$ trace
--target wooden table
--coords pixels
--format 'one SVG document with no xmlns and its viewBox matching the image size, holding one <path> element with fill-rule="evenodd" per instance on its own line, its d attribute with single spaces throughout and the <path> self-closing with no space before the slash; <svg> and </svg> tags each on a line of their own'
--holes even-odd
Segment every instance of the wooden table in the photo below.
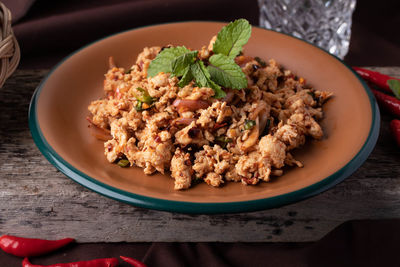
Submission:
<svg viewBox="0 0 400 267">
<path fill-rule="evenodd" d="M 400 218 L 400 150 L 391 138 L 388 124 L 391 117 L 383 113 L 380 136 L 376 147 L 364 165 L 342 183 L 319 195 L 301 202 L 275 209 L 248 213 L 217 215 L 189 215 L 157 211 L 138 208 L 110 199 L 88 190 L 63 175 L 44 158 L 35 145 L 30 134 L 27 115 L 30 99 L 36 87 L 48 70 L 17 70 L 0 91 L 0 234 L 9 234 L 52 239 L 68 236 L 76 238 L 78 242 L 114 242 L 125 241 L 129 242 L 148 241 L 249 241 L 294 242 L 318 240 L 342 222 L 355 219 L 369 219 Z M 400 67 L 387 67 L 385 68 L 371 68 L 390 75 L 400 77 Z"/>
</svg>

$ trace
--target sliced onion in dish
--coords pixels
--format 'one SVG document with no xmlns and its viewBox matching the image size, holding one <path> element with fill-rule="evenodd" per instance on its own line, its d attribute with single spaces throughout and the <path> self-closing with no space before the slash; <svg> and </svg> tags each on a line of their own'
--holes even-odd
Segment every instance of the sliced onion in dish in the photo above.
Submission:
<svg viewBox="0 0 400 267">
<path fill-rule="evenodd" d="M 105 129 L 101 128 L 94 124 L 91 118 L 87 117 L 88 122 L 89 120 L 90 126 L 89 124 L 90 134 L 93 136 L 97 139 L 103 141 L 107 141 L 111 139 L 112 139 L 111 133 L 110 130 Z"/>
<path fill-rule="evenodd" d="M 204 109 L 208 107 L 210 105 L 209 102 L 203 100 L 199 100 L 181 99 L 177 99 L 173 102 L 173 106 L 175 106 L 178 110 L 178 112 L 191 111 L 195 111 L 199 109 Z"/>
<path fill-rule="evenodd" d="M 264 131 L 267 124 L 268 119 L 269 119 L 267 115 L 266 109 L 264 109 L 264 110 L 260 112 L 258 117 L 259 119 L 259 133 L 262 134 L 263 134 Z"/>
<path fill-rule="evenodd" d="M 111 139 L 112 139 L 112 137 L 109 131 L 105 129 L 103 129 L 93 125 L 90 125 L 89 130 L 90 128 L 90 134 L 96 138 L 97 139 L 103 141 L 107 141 Z"/>
<path fill-rule="evenodd" d="M 262 111 L 266 111 L 267 107 L 266 103 L 262 101 L 259 101 L 257 106 L 254 111 L 250 114 L 249 115 L 249 119 L 251 120 L 255 120 Z"/>
<path fill-rule="evenodd" d="M 260 133 L 259 124 L 259 118 L 257 117 L 255 121 L 256 121 L 256 124 L 252 129 L 248 137 L 245 141 L 241 142 L 239 137 L 238 140 L 238 145 L 241 151 L 246 151 L 250 150 L 258 141 L 258 138 Z"/>
<path fill-rule="evenodd" d="M 193 118 L 184 118 L 180 117 L 176 119 L 172 122 L 172 124 L 187 125 L 191 125 L 189 124 L 197 119 Z"/>
<path fill-rule="evenodd" d="M 233 99 L 233 98 L 235 95 L 234 91 L 232 89 L 228 89 L 226 92 L 226 96 L 219 101 L 230 103 Z"/>
</svg>

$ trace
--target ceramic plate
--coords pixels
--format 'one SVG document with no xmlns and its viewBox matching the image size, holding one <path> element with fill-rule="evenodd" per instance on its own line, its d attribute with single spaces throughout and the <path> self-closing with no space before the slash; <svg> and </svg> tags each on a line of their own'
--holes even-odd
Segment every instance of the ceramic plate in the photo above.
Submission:
<svg viewBox="0 0 400 267">
<path fill-rule="evenodd" d="M 252 35 L 244 50 L 247 55 L 268 59 L 273 58 L 285 68 L 306 79 L 314 88 L 333 92 L 335 96 L 324 105 L 325 117 L 321 123 L 326 136 L 321 141 L 312 141 L 294 153 L 296 158 L 303 162 L 305 167 L 287 169 L 284 175 L 267 183 L 261 183 L 256 186 L 245 186 L 240 183 L 228 183 L 220 188 L 214 188 L 203 183 L 188 190 L 178 191 L 173 190 L 173 180 L 170 176 L 158 174 L 146 177 L 140 168 L 121 168 L 115 164 L 109 164 L 103 153 L 103 143 L 97 140 L 90 134 L 86 118 L 89 114 L 87 110 L 89 103 L 103 95 L 103 79 L 108 67 L 108 57 L 113 56 L 118 66 L 129 68 L 145 46 L 183 45 L 197 50 L 207 43 L 226 24 L 214 22 L 184 22 L 151 26 L 120 33 L 106 38 L 89 45 L 72 54 L 55 67 L 42 82 L 37 89 L 32 99 L 29 114 L 29 124 L 34 141 L 46 158 L 64 174 L 80 184 L 105 196 L 140 207 L 186 213 L 219 213 L 244 212 L 270 208 L 292 203 L 311 196 L 330 188 L 350 175 L 365 161 L 375 145 L 378 136 L 380 120 L 379 111 L 373 97 L 366 86 L 351 69 L 338 59 L 316 47 L 298 39 L 279 33 L 253 27 Z"/>
</svg>

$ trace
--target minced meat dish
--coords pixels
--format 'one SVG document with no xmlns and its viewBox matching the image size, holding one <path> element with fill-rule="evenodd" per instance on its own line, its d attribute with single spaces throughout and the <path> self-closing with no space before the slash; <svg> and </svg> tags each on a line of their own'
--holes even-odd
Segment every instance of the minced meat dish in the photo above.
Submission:
<svg viewBox="0 0 400 267">
<path fill-rule="evenodd" d="M 104 85 L 105 97 L 92 102 L 88 108 L 91 114 L 88 118 L 95 135 L 104 141 L 104 154 L 108 161 L 124 167 L 135 166 L 141 167 L 147 175 L 157 172 L 164 173 L 169 171 L 174 181 L 174 190 L 186 189 L 199 180 L 216 187 L 229 181 L 240 182 L 246 185 L 255 185 L 261 181 L 269 182 L 271 176 L 282 176 L 284 165 L 302 167 L 302 163 L 293 157 L 292 151 L 302 146 L 307 138 L 320 139 L 324 136 L 319 122 L 323 117 L 322 105 L 332 94 L 309 87 L 304 78 L 298 77 L 291 71 L 283 68 L 274 60 L 265 61 L 257 57 L 253 58 L 242 53 L 238 54 L 233 60 L 241 69 L 247 79 L 247 86 L 242 89 L 221 88 L 225 92 L 224 97 L 216 98 L 214 88 L 200 85 L 194 79 L 182 87 L 178 86 L 179 77 L 170 73 L 161 72 L 151 78 L 148 74 L 149 65 L 164 48 L 157 47 L 146 47 L 138 56 L 135 64 L 129 70 L 116 66 L 110 58 L 110 68 L 105 75 Z M 208 45 L 199 50 L 195 58 L 206 62 L 213 54 L 214 37 Z"/>
</svg>

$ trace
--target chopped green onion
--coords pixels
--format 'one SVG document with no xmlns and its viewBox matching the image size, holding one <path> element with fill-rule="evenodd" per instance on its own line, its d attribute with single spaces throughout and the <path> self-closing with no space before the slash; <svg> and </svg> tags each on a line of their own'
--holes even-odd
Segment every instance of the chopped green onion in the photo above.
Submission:
<svg viewBox="0 0 400 267">
<path fill-rule="evenodd" d="M 141 95 L 136 96 L 136 98 L 137 100 L 147 104 L 152 104 L 152 103 L 154 100 L 148 93 L 145 89 L 139 87 L 137 88 L 136 89 L 141 92 Z"/>
<path fill-rule="evenodd" d="M 130 164 L 129 160 L 125 159 L 120 159 L 122 160 L 119 160 L 117 164 L 121 167 L 128 167 Z"/>
<path fill-rule="evenodd" d="M 256 124 L 257 123 L 253 120 L 246 120 L 244 125 L 244 129 L 247 130 L 249 130 L 253 128 Z"/>
<path fill-rule="evenodd" d="M 228 143 L 232 142 L 232 139 L 224 136 L 219 136 L 214 139 L 218 142 L 220 142 Z"/>
<path fill-rule="evenodd" d="M 132 68 L 127 70 L 126 69 L 125 74 L 130 74 L 133 69 Z"/>
<path fill-rule="evenodd" d="M 143 102 L 139 100 L 137 100 L 137 104 L 136 104 L 135 108 L 137 111 L 141 111 L 144 109 L 142 108 Z"/>
<path fill-rule="evenodd" d="M 225 136 L 219 136 L 215 138 L 215 141 L 220 144 L 222 148 L 225 148 L 227 144 L 232 142 L 232 139 Z"/>
</svg>

